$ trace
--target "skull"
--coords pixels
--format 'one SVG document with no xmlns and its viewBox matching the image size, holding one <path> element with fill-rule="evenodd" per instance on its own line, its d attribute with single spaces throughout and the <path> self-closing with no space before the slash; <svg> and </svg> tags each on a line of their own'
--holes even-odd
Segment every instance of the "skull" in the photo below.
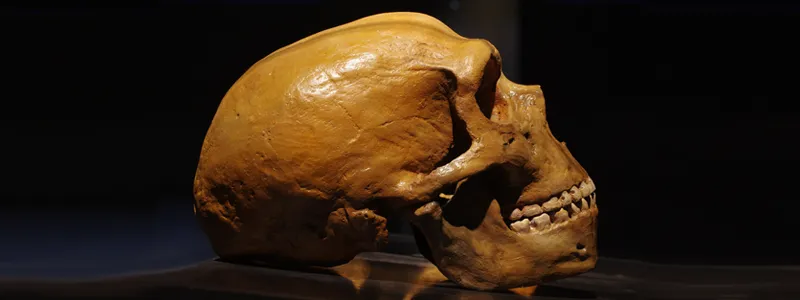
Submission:
<svg viewBox="0 0 800 300">
<path fill-rule="evenodd" d="M 485 40 L 463 38 L 434 18 L 418 13 L 389 13 L 370 16 L 311 36 L 276 51 L 255 64 L 233 85 L 221 102 L 204 141 L 194 182 L 195 212 L 216 253 L 224 260 L 272 265 L 308 265 L 331 266 L 347 262 L 360 252 L 379 250 L 387 241 L 386 218 L 405 217 L 413 224 L 421 251 L 453 282 L 475 289 L 514 288 L 581 273 L 593 268 L 597 258 L 594 183 L 562 143 L 554 138 L 546 121 L 544 99 L 540 87 L 516 84 L 503 77 L 498 49 Z"/>
</svg>

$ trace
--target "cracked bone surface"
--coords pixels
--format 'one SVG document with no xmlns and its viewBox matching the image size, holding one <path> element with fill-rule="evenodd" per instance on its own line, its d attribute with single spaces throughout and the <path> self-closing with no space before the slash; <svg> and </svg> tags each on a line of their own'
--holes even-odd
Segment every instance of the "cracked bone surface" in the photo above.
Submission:
<svg viewBox="0 0 800 300">
<path fill-rule="evenodd" d="M 503 75 L 499 52 L 489 41 L 462 37 L 434 18 L 418 13 L 389 13 L 371 16 L 320 32 L 280 49 L 257 62 L 236 81 L 223 98 L 204 140 L 194 181 L 195 213 L 215 252 L 225 261 L 272 265 L 331 266 L 345 263 L 361 252 L 378 250 L 387 243 L 386 217 L 405 217 L 416 229 L 419 249 L 447 278 L 463 286 L 476 289 L 513 288 L 578 274 L 593 269 L 597 258 L 596 239 L 597 208 L 594 182 L 561 142 L 552 135 L 546 119 L 544 98 L 540 86 L 515 84 Z"/>
</svg>

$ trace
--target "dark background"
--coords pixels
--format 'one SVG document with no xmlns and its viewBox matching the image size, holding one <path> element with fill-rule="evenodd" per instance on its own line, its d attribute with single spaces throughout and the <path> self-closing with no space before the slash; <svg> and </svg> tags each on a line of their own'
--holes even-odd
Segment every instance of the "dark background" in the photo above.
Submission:
<svg viewBox="0 0 800 300">
<path fill-rule="evenodd" d="M 800 235 L 798 195 L 800 107 L 797 89 L 799 7 L 757 1 L 730 3 L 621 1 L 520 1 L 515 7 L 514 49 L 499 49 L 514 58 L 514 81 L 542 85 L 548 100 L 548 117 L 555 135 L 564 141 L 597 183 L 600 208 L 600 255 L 665 263 L 696 264 L 800 264 L 793 243 Z M 95 263 L 102 257 L 141 266 L 140 256 L 163 258 L 209 254 L 206 246 L 186 246 L 200 236 L 191 220 L 192 180 L 203 138 L 221 98 L 234 81 L 254 62 L 281 47 L 313 33 L 375 13 L 393 11 L 419 11 L 446 20 L 460 13 L 453 1 L 250 1 L 201 1 L 84 3 L 76 4 L 28 2 L 0 9 L 0 69 L 2 73 L 2 201 L 0 208 L 0 264 L 20 262 L 36 264 L 65 260 Z M 492 19 L 483 18 L 470 25 L 492 26 Z M 476 1 L 462 0 L 462 8 Z"/>
</svg>

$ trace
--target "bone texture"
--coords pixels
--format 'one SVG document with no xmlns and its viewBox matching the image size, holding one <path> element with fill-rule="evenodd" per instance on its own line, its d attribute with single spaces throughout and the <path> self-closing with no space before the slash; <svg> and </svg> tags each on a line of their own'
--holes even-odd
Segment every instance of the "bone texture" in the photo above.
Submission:
<svg viewBox="0 0 800 300">
<path fill-rule="evenodd" d="M 199 223 L 217 254 L 225 261 L 273 265 L 330 266 L 345 263 L 362 251 L 379 251 L 387 242 L 387 217 L 405 217 L 421 232 L 422 251 L 452 282 L 474 289 L 509 288 L 539 284 L 542 280 L 578 274 L 593 269 L 597 256 L 595 237 L 597 212 L 594 182 L 561 142 L 555 139 L 547 124 L 542 87 L 513 83 L 503 75 L 501 53 L 488 41 L 460 36 L 440 21 L 419 13 L 387 13 L 367 17 L 309 36 L 270 54 L 252 65 L 231 87 L 221 101 L 203 142 L 194 181 L 194 207 Z"/>
</svg>

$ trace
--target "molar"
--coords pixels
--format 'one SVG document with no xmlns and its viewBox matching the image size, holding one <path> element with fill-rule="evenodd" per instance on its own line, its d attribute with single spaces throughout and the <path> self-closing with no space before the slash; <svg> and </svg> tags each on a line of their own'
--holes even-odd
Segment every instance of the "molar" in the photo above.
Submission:
<svg viewBox="0 0 800 300">
<path fill-rule="evenodd" d="M 523 215 L 523 213 L 519 208 L 515 208 L 512 212 L 510 218 L 511 221 L 515 221 L 520 219 Z"/>
<path fill-rule="evenodd" d="M 569 214 L 566 210 L 562 209 L 559 210 L 559 211 L 555 213 L 554 218 L 554 223 L 567 222 L 565 221 L 569 220 Z"/>
<path fill-rule="evenodd" d="M 518 222 L 514 222 L 511 224 L 511 228 L 516 231 L 522 231 L 523 229 L 522 221 L 516 221 Z M 527 220 L 526 218 L 525 220 Z"/>
<path fill-rule="evenodd" d="M 551 224 L 550 216 L 547 214 L 543 214 L 533 218 L 533 224 L 534 222 L 536 228 L 539 229 L 543 229 L 547 227 Z"/>
<path fill-rule="evenodd" d="M 530 231 L 530 220 L 528 219 L 524 219 L 518 222 L 519 223 L 520 223 L 518 231 L 525 233 Z"/>
<path fill-rule="evenodd" d="M 553 197 L 551 199 L 546 202 L 542 205 L 543 210 L 547 212 L 555 210 L 561 207 L 561 202 L 560 204 L 559 198 Z"/>
<path fill-rule="evenodd" d="M 543 211 L 541 207 L 537 204 L 532 204 L 534 205 L 525 206 L 521 212 L 525 217 L 532 217 L 536 215 L 541 214 Z"/>
</svg>

